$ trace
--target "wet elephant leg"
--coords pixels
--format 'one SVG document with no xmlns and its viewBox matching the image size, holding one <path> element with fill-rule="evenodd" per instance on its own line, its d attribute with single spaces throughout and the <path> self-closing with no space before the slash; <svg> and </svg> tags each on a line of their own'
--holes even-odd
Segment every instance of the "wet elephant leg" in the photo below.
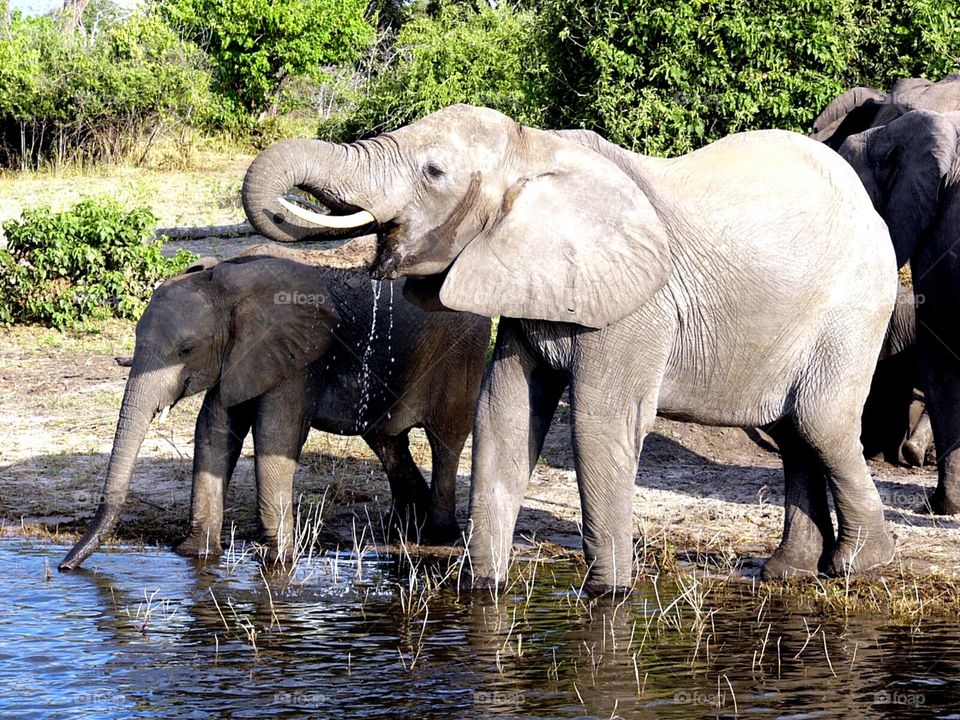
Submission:
<svg viewBox="0 0 960 720">
<path fill-rule="evenodd" d="M 206 393 L 196 424 L 190 516 L 188 535 L 176 548 L 177 553 L 192 556 L 218 555 L 222 551 L 220 538 L 223 520 L 224 497 L 241 452 L 244 440 L 250 429 L 255 406 L 254 401 L 226 409 L 220 401 L 218 386 Z"/>
<path fill-rule="evenodd" d="M 395 436 L 376 433 L 364 435 L 364 439 L 379 458 L 387 475 L 391 490 L 392 498 L 391 528 L 406 537 L 419 542 L 420 534 L 429 515 L 431 500 L 430 489 L 410 453 L 409 446 L 409 430 Z"/>
<path fill-rule="evenodd" d="M 460 530 L 456 517 L 456 483 L 460 457 L 467 436 L 440 431 L 435 431 L 428 428 L 427 435 L 432 454 L 431 501 L 425 532 L 425 540 L 434 543 L 447 543 L 455 541 L 460 537 Z"/>
<path fill-rule="evenodd" d="M 827 479 L 824 468 L 816 452 L 798 433 L 789 418 L 766 429 L 777 442 L 784 466 L 784 528 L 780 545 L 764 564 L 761 573 L 762 579 L 777 579 L 799 574 L 817 574 L 830 560 L 836 542 L 827 497 Z"/>
<path fill-rule="evenodd" d="M 636 395 L 629 390 L 613 396 L 609 388 L 615 387 L 615 378 L 576 376 L 571 386 L 571 431 L 582 514 L 583 549 L 588 571 L 585 587 L 592 594 L 629 590 L 634 572 L 633 499 L 635 494 L 638 462 L 646 434 L 655 421 L 659 382 L 651 380 L 649 389 Z"/>
<path fill-rule="evenodd" d="M 293 480 L 300 454 L 310 429 L 308 409 L 305 405 L 307 396 L 306 377 L 302 375 L 289 377 L 278 386 L 261 397 L 253 426 L 256 474 L 258 518 L 261 538 L 267 548 L 267 562 L 287 562 L 293 557 L 295 549 L 293 490 Z"/>
<path fill-rule="evenodd" d="M 838 521 L 837 539 L 829 558 L 821 566 L 828 575 L 841 575 L 851 572 L 858 572 L 889 563 L 893 558 L 895 549 L 893 540 L 886 527 L 881 497 L 871 477 L 858 440 L 859 432 L 857 416 L 851 413 L 845 414 L 821 404 L 810 404 L 797 420 L 797 428 L 800 436 L 816 454 L 826 475 L 833 498 Z M 814 516 L 825 535 L 827 524 L 821 519 L 822 507 Z"/>
<path fill-rule="evenodd" d="M 539 457 L 548 430 L 566 383 L 565 377 L 531 358 L 520 339 L 522 331 L 519 320 L 501 319 L 493 360 L 487 368 L 480 393 L 474 424 L 467 563 L 470 584 L 476 589 L 497 586 L 506 580 L 515 524 L 530 476 Z"/>
</svg>

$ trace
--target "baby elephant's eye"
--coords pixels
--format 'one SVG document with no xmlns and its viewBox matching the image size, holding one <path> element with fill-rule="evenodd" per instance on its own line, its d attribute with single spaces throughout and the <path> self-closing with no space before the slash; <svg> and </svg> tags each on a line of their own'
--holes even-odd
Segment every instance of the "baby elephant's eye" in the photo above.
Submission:
<svg viewBox="0 0 960 720">
<path fill-rule="evenodd" d="M 179 357 L 187 357 L 193 352 L 194 348 L 193 344 L 188 343 L 181 346 L 179 350 Z"/>
<path fill-rule="evenodd" d="M 444 177 L 446 173 L 442 167 L 434 162 L 428 162 L 424 167 L 424 173 L 429 180 L 436 181 Z"/>
</svg>

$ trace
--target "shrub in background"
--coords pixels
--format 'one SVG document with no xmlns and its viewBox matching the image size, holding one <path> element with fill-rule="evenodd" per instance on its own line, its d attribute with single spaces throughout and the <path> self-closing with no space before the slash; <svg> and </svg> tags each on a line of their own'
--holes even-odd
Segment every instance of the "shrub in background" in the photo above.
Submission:
<svg viewBox="0 0 960 720">
<path fill-rule="evenodd" d="M 81 32 L 66 32 L 55 18 L 14 16 L 6 33 L 0 33 L 0 166 L 23 168 L 52 163 L 118 161 L 149 144 L 166 124 L 186 123 L 212 105 L 205 57 L 194 46 L 184 43 L 158 18 L 135 13 L 91 37 Z"/>
<path fill-rule="evenodd" d="M 155 216 L 148 207 L 125 208 L 111 199 L 86 199 L 67 212 L 55 212 L 47 205 L 24 210 L 21 219 L 2 223 L 8 242 L 7 248 L 0 251 L 0 323 L 9 324 L 16 322 L 37 323 L 61 328 L 87 326 L 93 321 L 114 317 L 136 319 L 141 314 L 156 284 L 183 269 L 197 256 L 181 250 L 172 258 L 163 257 L 160 242 L 154 239 Z"/>
<path fill-rule="evenodd" d="M 807 0 L 799 3 L 787 0 L 543 0 L 535 45 L 544 49 L 543 96 L 551 98 L 545 111 L 548 126 L 594 128 L 616 143 L 644 152 L 669 155 L 684 153 L 734 131 L 774 127 L 808 132 L 813 118 L 838 94 L 854 84 L 875 84 L 886 88 L 898 77 L 920 74 L 937 80 L 960 59 L 960 4 L 929 0 Z"/>
</svg>

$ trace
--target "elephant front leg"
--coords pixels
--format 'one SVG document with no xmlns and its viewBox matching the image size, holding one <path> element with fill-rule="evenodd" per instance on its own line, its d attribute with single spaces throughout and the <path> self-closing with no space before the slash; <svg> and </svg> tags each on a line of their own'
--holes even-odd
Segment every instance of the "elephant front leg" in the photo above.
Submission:
<svg viewBox="0 0 960 720">
<path fill-rule="evenodd" d="M 930 502 L 933 512 L 940 514 L 960 514 L 960 360 L 956 354 L 960 348 L 960 336 L 936 313 L 925 305 L 918 307 L 918 349 L 920 356 L 920 373 L 937 456 L 938 484 Z"/>
<path fill-rule="evenodd" d="M 488 366 L 478 401 L 474 425 L 467 565 L 472 588 L 496 587 L 506 581 L 515 524 L 531 473 L 538 459 L 549 427 L 566 382 L 560 373 L 536 363 L 527 355 L 517 336 L 519 321 L 502 319 L 492 363 Z"/>
<path fill-rule="evenodd" d="M 307 396 L 304 378 L 290 378 L 261 398 L 253 425 L 256 475 L 258 520 L 261 540 L 267 547 L 266 561 L 271 563 L 292 561 L 296 553 L 295 521 L 293 499 L 293 480 L 301 450 L 309 432 L 308 414 L 304 406 Z"/>
<path fill-rule="evenodd" d="M 575 382 L 571 394 L 572 432 L 574 454 L 582 513 L 583 548 L 588 570 L 585 588 L 590 594 L 629 591 L 634 567 L 633 522 L 633 502 L 638 462 L 645 434 L 654 421 L 656 413 L 655 392 L 637 404 L 610 403 L 610 386 L 588 388 Z"/>
<path fill-rule="evenodd" d="M 218 387 L 214 387 L 206 395 L 195 428 L 193 475 L 189 528 L 187 536 L 175 549 L 178 553 L 189 556 L 219 555 L 222 551 L 220 538 L 223 520 L 224 496 L 240 455 L 244 440 L 251 426 L 251 410 L 246 404 L 227 409 L 221 404 Z"/>
<path fill-rule="evenodd" d="M 949 515 L 960 513 L 960 372 L 952 373 L 945 362 L 941 364 L 940 372 L 926 376 L 925 398 L 936 451 L 938 475 L 938 484 L 930 499 L 931 510 L 936 514 Z"/>
</svg>

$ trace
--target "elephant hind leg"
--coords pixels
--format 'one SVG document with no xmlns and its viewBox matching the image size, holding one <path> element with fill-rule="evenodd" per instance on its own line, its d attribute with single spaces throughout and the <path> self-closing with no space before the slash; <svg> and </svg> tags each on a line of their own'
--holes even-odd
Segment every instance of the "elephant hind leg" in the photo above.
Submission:
<svg viewBox="0 0 960 720">
<path fill-rule="evenodd" d="M 776 441 L 780 450 L 784 468 L 785 499 L 783 536 L 780 545 L 764 564 L 761 573 L 763 580 L 778 579 L 799 574 L 816 574 L 830 562 L 835 544 L 835 537 L 827 499 L 827 475 L 817 453 L 799 434 L 790 419 L 785 419 L 766 429 Z"/>
<path fill-rule="evenodd" d="M 804 413 L 798 413 L 797 426 L 799 434 L 815 453 L 829 482 L 838 521 L 837 539 L 829 558 L 820 567 L 828 575 L 839 575 L 865 570 L 889 563 L 894 557 L 894 542 L 886 528 L 881 498 L 868 470 L 858 438 L 859 430 L 858 413 L 831 412 L 818 404 Z"/>
<path fill-rule="evenodd" d="M 432 454 L 431 503 L 424 532 L 424 541 L 434 543 L 446 543 L 456 541 L 460 536 L 460 529 L 456 519 L 456 481 L 459 461 L 467 436 L 467 432 L 450 432 L 427 427 L 426 432 Z"/>
<path fill-rule="evenodd" d="M 409 430 L 398 435 L 374 434 L 363 435 L 364 439 L 381 461 L 389 481 L 392 497 L 392 509 L 391 528 L 406 537 L 418 541 L 429 514 L 431 502 L 430 489 L 409 451 Z"/>
</svg>

